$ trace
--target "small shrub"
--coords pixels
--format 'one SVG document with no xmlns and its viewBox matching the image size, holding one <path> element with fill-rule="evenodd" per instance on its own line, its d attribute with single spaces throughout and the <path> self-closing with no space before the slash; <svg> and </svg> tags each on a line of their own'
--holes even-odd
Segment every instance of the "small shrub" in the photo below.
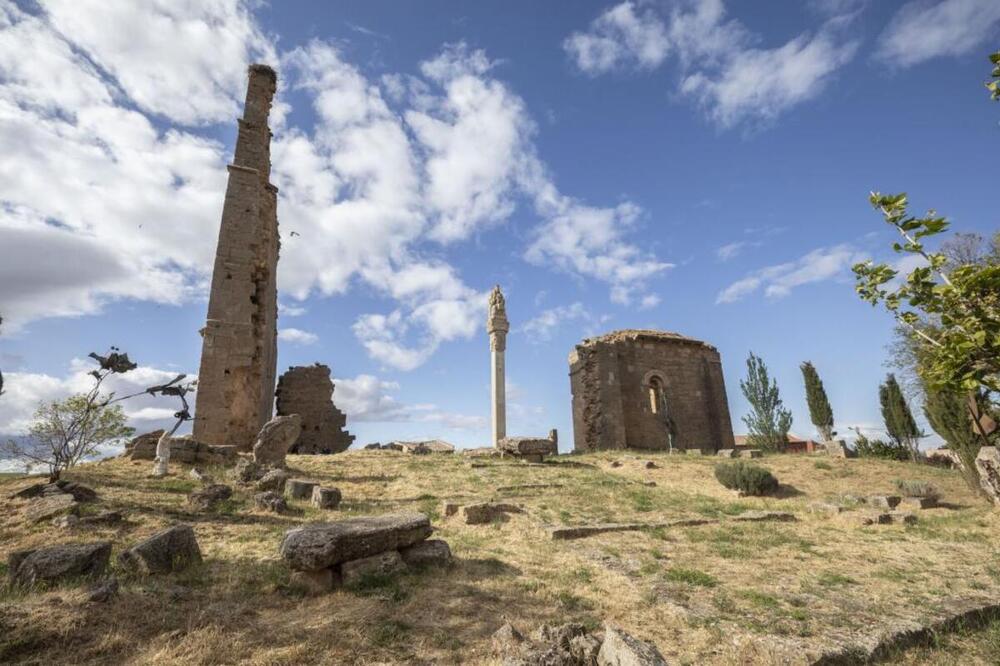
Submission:
<svg viewBox="0 0 1000 666">
<path fill-rule="evenodd" d="M 691 585 L 705 587 L 714 587 L 718 584 L 718 580 L 709 574 L 698 570 L 676 567 L 669 569 L 666 573 L 666 578 L 671 581 L 685 583 Z"/>
<path fill-rule="evenodd" d="M 926 497 L 935 500 L 940 499 L 940 493 L 937 488 L 928 482 L 919 480 L 912 480 L 896 479 L 895 484 L 898 491 L 903 495 L 907 497 Z"/>
<path fill-rule="evenodd" d="M 728 463 L 721 463 L 715 466 L 715 476 L 720 483 L 727 488 L 740 491 L 747 495 L 764 495 L 776 491 L 779 485 L 777 478 L 768 469 L 740 461 L 736 461 Z"/>
<path fill-rule="evenodd" d="M 855 449 L 859 457 L 868 458 L 877 458 L 901 461 L 911 460 L 911 454 L 908 448 L 904 444 L 893 442 L 888 442 L 877 439 L 869 439 L 859 432 L 854 444 Z"/>
</svg>

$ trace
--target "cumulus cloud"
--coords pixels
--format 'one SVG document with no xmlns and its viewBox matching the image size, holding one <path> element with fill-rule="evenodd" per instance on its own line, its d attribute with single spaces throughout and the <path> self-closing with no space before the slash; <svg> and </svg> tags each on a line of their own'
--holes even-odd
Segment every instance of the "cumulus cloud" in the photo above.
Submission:
<svg viewBox="0 0 1000 666">
<path fill-rule="evenodd" d="M 644 68 L 655 68 L 667 57 L 670 47 L 666 26 L 652 10 L 638 12 L 635 2 L 627 1 L 607 10 L 593 21 L 586 32 L 575 32 L 563 42 L 563 46 L 578 68 L 592 76 L 629 64 Z"/>
<path fill-rule="evenodd" d="M 761 39 L 737 20 L 727 18 L 723 0 L 687 0 L 676 4 L 668 16 L 661 16 L 651 9 L 647 9 L 641 21 L 636 20 L 636 8 L 632 2 L 624 2 L 608 10 L 594 21 L 586 32 L 576 32 L 562 45 L 581 71 L 595 75 L 630 65 L 651 70 L 666 62 L 669 54 L 675 54 L 681 73 L 677 88 L 682 95 L 692 98 L 711 120 L 724 129 L 745 122 L 770 121 L 788 109 L 818 95 L 834 72 L 853 59 L 859 43 L 844 32 L 858 6 L 854 3 L 826 3 L 826 9 L 839 8 L 841 13 L 825 22 L 818 30 L 800 34 L 780 46 L 765 48 L 757 46 Z"/>
<path fill-rule="evenodd" d="M 4 435 L 21 435 L 26 433 L 39 403 L 62 399 L 74 394 L 89 392 L 95 382 L 88 373 L 96 367 L 91 359 L 72 359 L 65 375 L 55 376 L 42 373 L 18 372 L 4 372 L 4 395 L 0 403 L 0 432 Z M 141 433 L 175 423 L 173 415 L 180 407 L 179 399 L 142 394 L 121 402 L 130 425 Z M 128 373 L 113 375 L 102 384 L 106 394 L 113 393 L 119 397 L 141 392 L 150 386 L 161 385 L 175 378 L 180 373 L 141 365 Z M 187 396 L 189 404 L 194 405 L 194 392 Z M 194 380 L 196 375 L 189 375 L 184 382 Z"/>
<path fill-rule="evenodd" d="M 717 304 L 736 302 L 761 289 L 766 297 L 776 299 L 788 296 L 792 290 L 803 285 L 843 277 L 852 265 L 864 259 L 864 255 L 850 245 L 843 244 L 832 247 L 816 249 L 794 261 L 766 267 L 756 271 L 734 282 L 718 293 L 716 300 Z"/>
<path fill-rule="evenodd" d="M 316 343 L 319 339 L 317 335 L 313 333 L 296 328 L 285 328 L 279 329 L 277 333 L 278 340 L 294 344 L 305 345 L 310 345 Z"/>
<path fill-rule="evenodd" d="M 897 67 L 909 67 L 936 57 L 965 54 L 986 43 L 991 36 L 995 38 L 1000 27 L 1000 4 L 994 0 L 913 0 L 903 5 L 894 15 L 878 40 L 877 58 Z"/>
<path fill-rule="evenodd" d="M 334 403 L 348 415 L 349 420 L 361 422 L 396 423 L 422 423 L 433 424 L 452 429 L 478 430 L 486 427 L 487 423 L 485 416 L 461 414 L 443 410 L 433 404 L 403 404 L 391 394 L 399 390 L 400 386 L 397 382 L 384 380 L 369 374 L 362 374 L 352 378 L 341 378 L 335 379 Z"/>
</svg>

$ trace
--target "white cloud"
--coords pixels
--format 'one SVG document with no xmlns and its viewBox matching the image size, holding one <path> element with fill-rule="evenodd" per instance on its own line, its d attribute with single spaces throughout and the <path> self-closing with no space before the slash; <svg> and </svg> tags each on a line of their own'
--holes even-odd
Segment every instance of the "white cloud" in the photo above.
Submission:
<svg viewBox="0 0 1000 666">
<path fill-rule="evenodd" d="M 4 395 L 0 402 L 0 435 L 20 435 L 26 433 L 38 403 L 62 399 L 74 394 L 88 392 L 93 386 L 94 380 L 88 373 L 97 367 L 91 359 L 73 359 L 65 376 L 60 377 L 40 373 L 10 372 L 4 374 Z M 141 394 L 120 403 L 128 418 L 129 424 L 141 433 L 174 424 L 173 413 L 181 408 L 179 398 Z M 112 376 L 102 384 L 105 394 L 113 393 L 118 397 L 139 393 L 151 386 L 163 384 L 175 378 L 178 373 L 145 366 L 140 366 L 130 372 Z M 193 409 L 195 393 L 186 396 Z M 195 375 L 188 375 L 184 383 L 197 379 Z"/>
<path fill-rule="evenodd" d="M 277 336 L 279 341 L 302 345 L 310 345 L 316 343 L 319 339 L 316 334 L 296 328 L 283 328 L 278 330 Z"/>
<path fill-rule="evenodd" d="M 728 286 L 717 295 L 716 304 L 736 302 L 762 288 L 767 298 L 778 299 L 787 296 L 797 287 L 807 284 L 844 277 L 851 265 L 864 259 L 863 255 L 850 245 L 844 244 L 831 247 L 816 249 L 794 261 L 767 267 L 754 272 Z"/>
<path fill-rule="evenodd" d="M 722 128 L 729 128 L 743 122 L 770 121 L 786 110 L 819 94 L 833 73 L 854 57 L 859 43 L 843 34 L 858 4 L 851 2 L 824 5 L 828 9 L 839 6 L 841 13 L 813 33 L 805 32 L 775 48 L 762 48 L 757 45 L 761 40 L 736 19 L 727 19 L 723 0 L 687 0 L 675 4 L 668 17 L 660 17 L 650 8 L 638 21 L 633 3 L 626 2 L 612 8 L 592 23 L 588 31 L 571 35 L 563 45 L 579 68 L 592 75 L 604 73 L 630 64 L 651 70 L 664 63 L 670 53 L 675 53 L 681 73 L 677 91 L 694 99 L 710 119 Z"/>
<path fill-rule="evenodd" d="M 877 58 L 897 67 L 908 67 L 936 57 L 961 55 L 969 52 L 996 37 L 1000 22 L 1000 3 L 995 0 L 944 0 L 933 2 L 926 0 L 914 0 L 902 6 L 894 15 L 878 40 Z"/>
<path fill-rule="evenodd" d="M 579 328 L 579 337 L 591 337 L 598 331 L 599 327 L 611 319 L 610 315 L 596 315 L 587 308 L 580 301 L 574 303 L 544 310 L 524 324 L 518 331 L 527 334 L 531 342 L 543 342 L 551 340 L 555 331 L 564 325 L 574 322 Z M 651 307 L 659 302 L 659 298 L 654 295 L 649 295 L 643 298 L 647 301 L 640 304 L 640 308 Z"/>
<path fill-rule="evenodd" d="M 451 429 L 479 430 L 486 427 L 487 421 L 484 416 L 455 413 L 444 410 L 433 404 L 408 405 L 401 403 L 391 394 L 399 390 L 399 384 L 366 374 L 361 374 L 354 378 L 343 378 L 335 379 L 334 403 L 348 415 L 349 421 L 386 423 L 397 422 L 436 424 Z"/>
<path fill-rule="evenodd" d="M 662 63 L 671 48 L 666 26 L 650 9 L 637 14 L 635 2 L 626 1 L 607 10 L 593 21 L 587 32 L 575 32 L 563 42 L 563 47 L 580 70 L 592 75 L 604 73 L 629 63 L 644 68 L 654 68 Z"/>
<path fill-rule="evenodd" d="M 748 243 L 747 241 L 739 241 L 737 242 L 729 243 L 716 249 L 716 255 L 718 259 L 724 262 L 736 257 L 747 247 Z"/>
</svg>

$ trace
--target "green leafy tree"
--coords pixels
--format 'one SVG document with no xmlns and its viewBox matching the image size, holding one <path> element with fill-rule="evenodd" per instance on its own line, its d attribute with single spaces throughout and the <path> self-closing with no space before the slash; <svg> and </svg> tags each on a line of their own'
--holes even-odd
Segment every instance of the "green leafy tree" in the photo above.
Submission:
<svg viewBox="0 0 1000 666">
<path fill-rule="evenodd" d="M 911 456 L 910 451 L 906 447 L 891 441 L 886 441 L 878 439 L 869 439 L 857 428 L 853 428 L 856 434 L 854 445 L 854 449 L 859 457 L 868 458 L 877 458 L 901 461 L 910 460 Z"/>
<path fill-rule="evenodd" d="M 975 459 L 983 443 L 982 438 L 975 432 L 968 408 L 969 395 L 930 390 L 926 392 L 923 409 L 928 422 L 935 432 L 943 438 L 950 449 L 956 453 L 961 463 L 961 471 L 968 485 L 977 493 L 981 490 L 978 471 L 975 465 Z M 980 393 L 971 397 L 977 402 L 977 411 L 985 412 L 990 408 L 986 403 L 984 394 Z M 988 438 L 987 443 L 993 443 Z"/>
<path fill-rule="evenodd" d="M 894 375 L 889 373 L 884 384 L 880 385 L 879 396 L 883 420 L 888 434 L 894 443 L 906 448 L 909 452 L 911 459 L 916 460 L 919 455 L 918 443 L 920 438 L 925 436 L 918 428 L 900 387 Z"/>
<path fill-rule="evenodd" d="M 993 65 L 993 69 L 991 75 L 992 80 L 986 83 L 986 87 L 990 91 L 991 99 L 995 101 L 1000 100 L 1000 50 L 988 56 Z"/>
<path fill-rule="evenodd" d="M 834 421 L 832 409 L 830 405 L 822 382 L 815 368 L 811 362 L 807 361 L 800 366 L 804 379 L 807 403 L 809 408 L 811 421 L 818 431 L 824 441 L 832 440 L 834 435 Z"/>
<path fill-rule="evenodd" d="M 748 429 L 748 442 L 751 446 L 773 451 L 781 451 L 787 445 L 787 435 L 792 423 L 792 413 L 783 406 L 777 384 L 770 376 L 767 367 L 761 359 L 751 352 L 747 360 L 747 378 L 740 381 L 741 390 L 751 406 L 751 412 L 742 418 Z"/>
</svg>

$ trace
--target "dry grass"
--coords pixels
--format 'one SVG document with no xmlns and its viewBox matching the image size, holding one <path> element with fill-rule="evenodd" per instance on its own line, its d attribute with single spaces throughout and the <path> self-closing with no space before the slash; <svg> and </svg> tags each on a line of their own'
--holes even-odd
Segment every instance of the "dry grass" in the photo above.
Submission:
<svg viewBox="0 0 1000 666">
<path fill-rule="evenodd" d="M 117 551 L 173 521 L 193 523 L 206 560 L 203 567 L 172 576 L 124 580 L 121 596 L 110 605 L 86 605 L 81 584 L 26 593 L 0 592 L 0 661 L 33 663 L 298 664 L 493 664 L 488 637 L 507 617 L 526 630 L 545 622 L 579 621 L 594 627 L 609 619 L 656 643 L 673 664 L 765 663 L 793 654 L 797 659 L 874 631 L 886 623 L 916 618 L 946 598 L 996 598 L 1000 589 L 1000 516 L 968 491 L 958 473 L 927 466 L 871 460 L 832 460 L 790 455 L 762 459 L 784 485 L 780 498 L 737 498 L 714 480 L 711 458 L 613 453 L 565 457 L 544 466 L 519 466 L 496 460 L 474 468 L 463 457 L 358 451 L 334 456 L 290 456 L 294 472 L 342 488 L 343 510 L 328 515 L 296 502 L 297 515 L 279 517 L 252 510 L 251 491 L 241 490 L 215 514 L 192 515 L 184 508 L 185 494 L 196 486 L 182 474 L 162 481 L 145 478 L 149 465 L 118 459 L 81 467 L 71 475 L 101 492 L 100 507 L 125 511 L 130 521 L 124 528 L 81 534 L 22 524 L 18 502 L 8 501 L 0 521 L 0 553 L 67 540 L 112 539 Z M 306 599 L 288 586 L 288 571 L 275 552 L 283 531 L 307 521 L 400 510 L 426 511 L 458 559 L 452 570 L 415 573 L 365 589 Z M 942 492 L 943 507 L 922 511 L 917 526 L 856 527 L 806 511 L 807 503 L 844 494 L 891 493 L 896 478 L 928 481 Z M 672 520 L 692 517 L 715 518 L 721 522 L 701 526 L 606 534 L 577 541 L 551 541 L 545 524 Z M 469 526 L 439 516 L 440 502 L 493 498 L 523 504 L 527 511 L 495 525 Z M 726 518 L 753 509 L 792 511 L 800 520 L 794 523 L 731 523 Z M 523 484 L 559 484 L 563 486 L 497 492 L 495 488 Z M 0 478 L 3 494 L 25 482 Z M 659 468 L 646 470 L 643 461 L 655 459 Z"/>
</svg>

